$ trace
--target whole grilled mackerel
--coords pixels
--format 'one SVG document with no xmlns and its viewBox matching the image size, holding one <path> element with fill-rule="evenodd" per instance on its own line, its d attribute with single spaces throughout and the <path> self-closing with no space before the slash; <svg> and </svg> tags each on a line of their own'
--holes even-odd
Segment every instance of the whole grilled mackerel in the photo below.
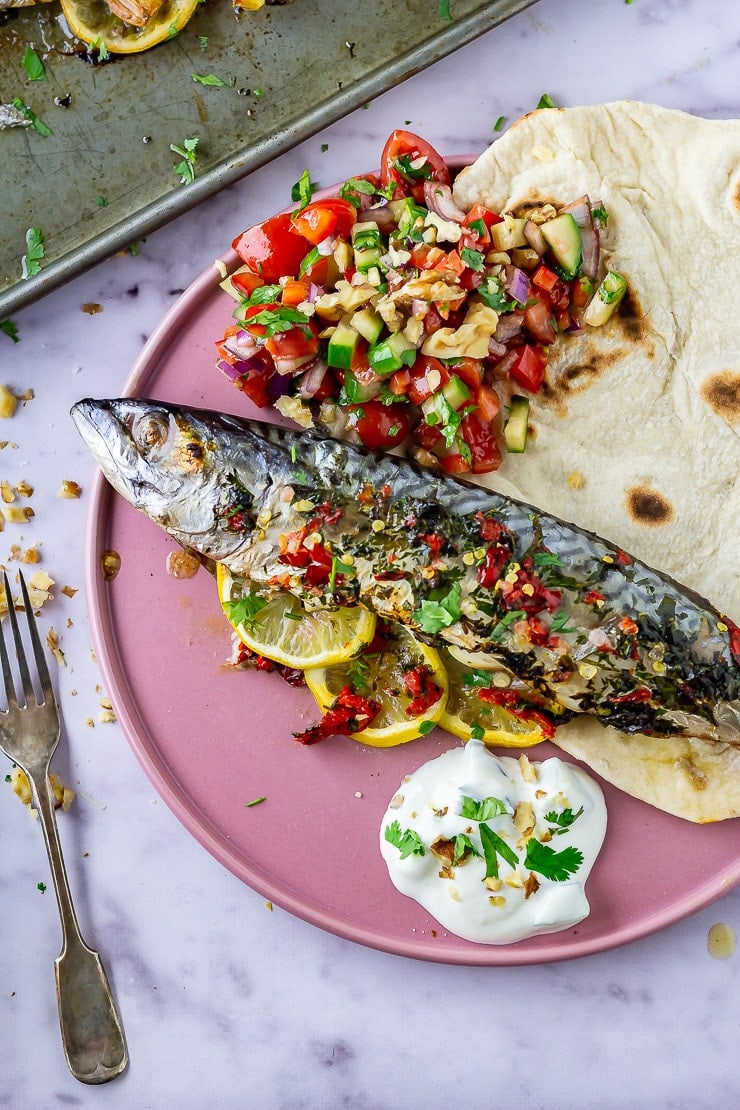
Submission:
<svg viewBox="0 0 740 1110">
<path fill-rule="evenodd" d="M 737 627 L 701 597 L 599 537 L 515 499 L 317 434 L 148 400 L 82 400 L 71 409 L 76 426 L 113 487 L 184 546 L 250 580 L 253 591 L 265 596 L 285 588 L 316 609 L 361 603 L 385 619 L 403 622 L 427 642 L 471 654 L 476 663 L 503 667 L 519 685 L 523 682 L 560 718 L 587 712 L 626 732 L 698 735 L 740 746 L 740 638 Z"/>
</svg>

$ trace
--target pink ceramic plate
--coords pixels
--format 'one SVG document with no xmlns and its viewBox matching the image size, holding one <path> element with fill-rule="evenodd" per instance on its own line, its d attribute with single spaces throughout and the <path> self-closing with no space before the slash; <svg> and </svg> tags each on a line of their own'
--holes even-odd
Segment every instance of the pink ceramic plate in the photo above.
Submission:
<svg viewBox="0 0 740 1110">
<path fill-rule="evenodd" d="M 91 498 L 86 575 L 94 642 L 106 683 L 125 734 L 156 789 L 186 827 L 210 853 L 263 896 L 317 926 L 360 943 L 405 956 L 455 964 L 517 965 L 559 960 L 599 952 L 649 934 L 705 906 L 740 882 L 737 821 L 700 828 L 657 811 L 603 784 L 610 819 L 604 847 L 586 887 L 592 914 L 576 928 L 507 946 L 476 945 L 449 934 L 392 886 L 378 848 L 379 821 L 403 776 L 456 742 L 441 731 L 397 749 L 374 750 L 339 736 L 307 749 L 292 740 L 292 732 L 319 718 L 311 696 L 270 674 L 229 671 L 222 666 L 230 651 L 230 631 L 221 612 L 213 578 L 202 569 L 192 580 L 174 580 L 165 570 L 165 558 L 175 543 L 97 478 Z M 152 335 L 125 386 L 124 393 L 264 418 L 214 370 L 214 344 L 231 321 L 233 302 L 220 290 L 213 266 L 191 286 Z M 123 563 L 115 580 L 106 583 L 101 572 L 101 557 L 107 549 L 119 552 Z M 532 755 L 543 759 L 555 751 L 544 744 Z M 251 808 L 246 804 L 260 796 L 267 800 Z"/>
</svg>

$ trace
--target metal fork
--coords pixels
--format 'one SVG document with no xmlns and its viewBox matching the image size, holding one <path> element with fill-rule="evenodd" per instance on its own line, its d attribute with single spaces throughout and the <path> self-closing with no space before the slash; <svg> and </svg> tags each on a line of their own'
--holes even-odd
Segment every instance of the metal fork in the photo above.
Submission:
<svg viewBox="0 0 740 1110">
<path fill-rule="evenodd" d="M 57 998 L 63 1046 L 70 1072 L 84 1083 L 102 1083 L 113 1079 L 125 1069 L 128 1059 L 123 1029 L 99 954 L 85 943 L 81 935 L 73 906 L 54 814 L 53 796 L 48 776 L 50 761 L 60 737 L 60 720 L 47 664 L 23 576 L 19 575 L 22 595 L 42 699 L 37 698 L 22 640 L 7 577 L 4 573 L 4 586 L 24 702 L 19 704 L 4 634 L 0 626 L 0 662 L 8 708 L 0 709 L 0 747 L 27 775 L 31 785 L 33 803 L 40 816 L 54 883 L 62 927 L 62 949 L 55 962 Z"/>
</svg>

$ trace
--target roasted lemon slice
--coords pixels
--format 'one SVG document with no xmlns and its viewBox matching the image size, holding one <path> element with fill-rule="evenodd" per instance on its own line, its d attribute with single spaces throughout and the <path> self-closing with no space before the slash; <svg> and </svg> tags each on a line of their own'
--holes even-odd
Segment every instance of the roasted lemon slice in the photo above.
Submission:
<svg viewBox="0 0 740 1110">
<path fill-rule="evenodd" d="M 502 689 L 496 685 L 496 672 L 488 672 L 466 666 L 445 651 L 442 656 L 449 678 L 449 692 L 446 706 L 439 721 L 440 726 L 464 740 L 474 737 L 489 745 L 509 747 L 523 747 L 540 743 L 547 738 L 542 728 L 536 721 L 524 719 L 491 700 L 486 700 L 486 690 L 496 691 Z"/>
<path fill-rule="evenodd" d="M 105 0 L 61 0 L 62 9 L 72 34 L 84 42 L 99 49 L 103 48 L 110 53 L 125 54 L 144 51 L 169 38 L 173 37 L 182 30 L 199 5 L 200 0 L 166 0 L 158 7 L 153 3 L 126 5 L 125 8 L 142 9 L 144 16 L 151 9 L 152 13 L 140 27 L 125 21 L 111 11 Z"/>
<path fill-rule="evenodd" d="M 411 741 L 431 730 L 442 714 L 447 698 L 448 678 L 439 653 L 417 640 L 403 625 L 378 623 L 377 634 L 372 643 L 352 662 L 306 670 L 305 679 L 323 713 L 332 709 L 340 692 L 348 687 L 354 694 L 370 700 L 381 707 L 368 727 L 351 734 L 353 739 L 374 747 L 390 747 Z"/>
<path fill-rule="evenodd" d="M 247 580 L 233 577 L 222 564 L 217 566 L 217 582 L 219 598 L 229 620 L 241 640 L 254 652 L 283 665 L 299 669 L 327 666 L 352 659 L 373 639 L 376 620 L 375 615 L 363 607 L 342 607 L 335 610 L 307 610 L 298 598 L 287 592 L 280 593 L 275 599 L 267 602 L 253 594 Z"/>
</svg>

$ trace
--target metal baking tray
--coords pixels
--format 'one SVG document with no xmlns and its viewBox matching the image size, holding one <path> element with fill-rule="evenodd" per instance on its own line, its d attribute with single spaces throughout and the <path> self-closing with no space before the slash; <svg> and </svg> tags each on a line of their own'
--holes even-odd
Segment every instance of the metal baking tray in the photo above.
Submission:
<svg viewBox="0 0 740 1110">
<path fill-rule="evenodd" d="M 56 1 L 3 14 L 0 26 L 0 104 L 20 97 L 54 132 L 45 138 L 29 127 L 0 130 L 0 320 L 113 253 L 123 249 L 247 173 L 527 7 L 535 0 L 449 0 L 450 20 L 437 0 L 285 0 L 236 17 L 230 0 L 206 0 L 179 36 L 146 52 L 92 65 L 83 56 L 66 54 L 72 44 Z M 196 181 L 183 187 L 172 168 L 178 159 L 169 146 L 198 135 Z M 29 226 L 43 231 L 46 251 L 40 274 L 24 279 L 20 270 Z M 47 81 L 30 81 L 21 61 L 29 43 L 44 57 Z M 215 74 L 228 84 L 210 88 L 194 81 L 193 74 Z"/>
</svg>

